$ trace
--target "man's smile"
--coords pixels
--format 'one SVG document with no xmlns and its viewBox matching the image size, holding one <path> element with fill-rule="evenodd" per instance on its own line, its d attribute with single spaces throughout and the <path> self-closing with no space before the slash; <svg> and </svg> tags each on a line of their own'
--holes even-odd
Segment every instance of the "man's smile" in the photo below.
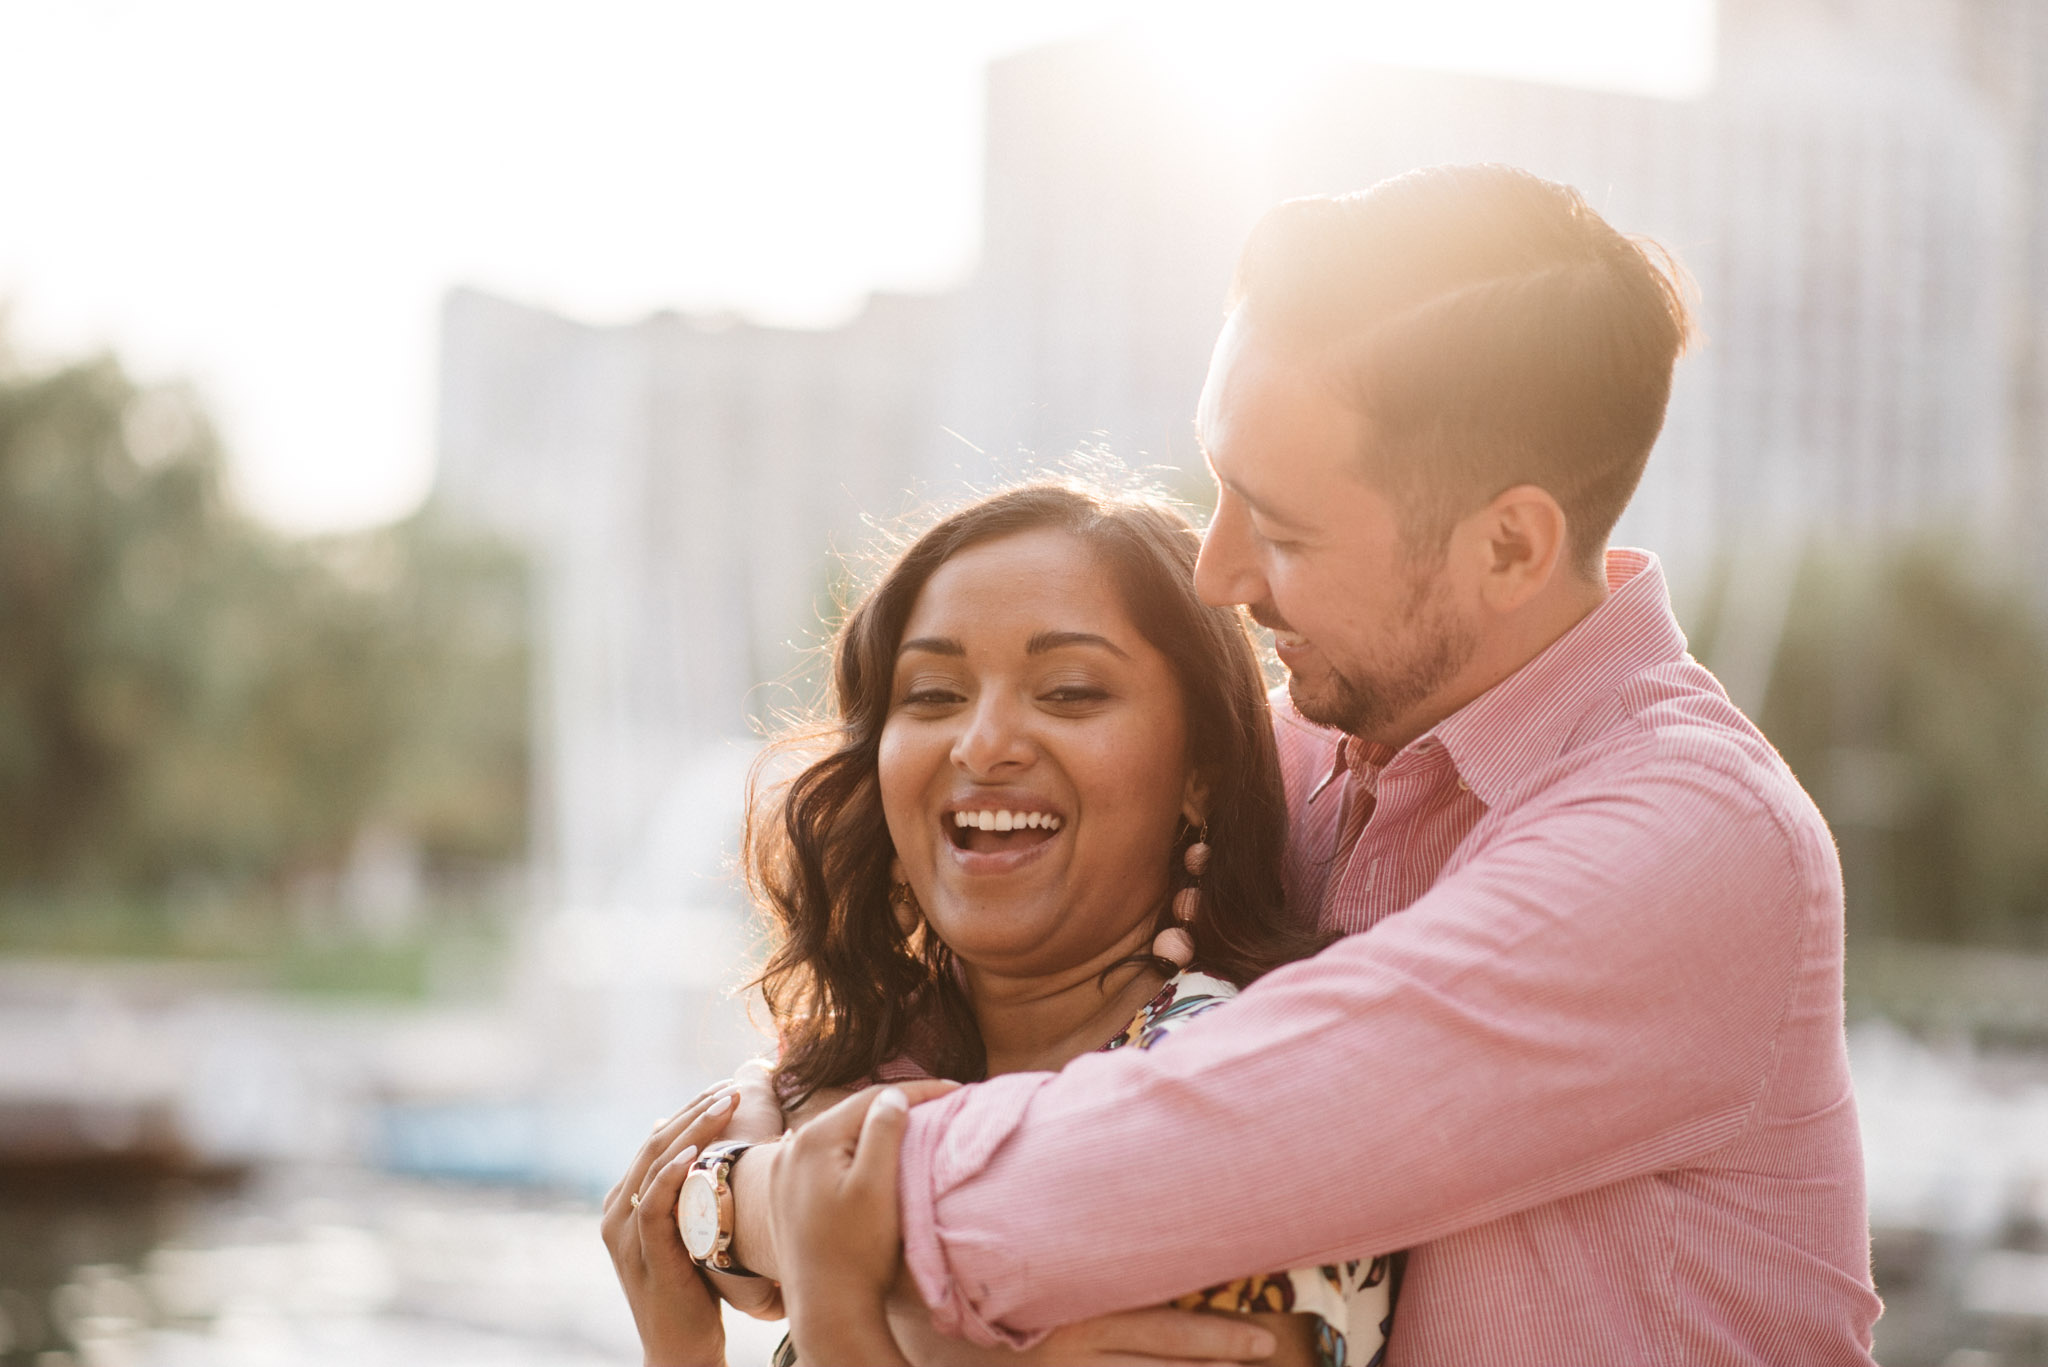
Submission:
<svg viewBox="0 0 2048 1367">
<path fill-rule="evenodd" d="M 1309 638 L 1293 629 L 1269 602 L 1249 606 L 1247 610 L 1255 623 L 1273 634 L 1277 650 L 1281 653 L 1284 663 L 1288 663 L 1286 656 L 1291 653 L 1297 654 L 1311 646 Z"/>
</svg>

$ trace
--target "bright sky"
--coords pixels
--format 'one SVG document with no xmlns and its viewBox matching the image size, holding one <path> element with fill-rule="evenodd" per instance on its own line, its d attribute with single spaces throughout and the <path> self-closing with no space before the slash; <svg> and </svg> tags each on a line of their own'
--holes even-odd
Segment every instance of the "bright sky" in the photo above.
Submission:
<svg viewBox="0 0 2048 1367">
<path fill-rule="evenodd" d="M 934 290 L 957 284 L 972 269 L 978 234 L 981 68 L 991 58 L 1038 42 L 1118 27 L 1144 40 L 1237 119 L 1254 119 L 1310 66 L 1366 57 L 1682 96 L 1703 89 L 1711 68 L 1711 0 L 1365 0 L 1209 6 L 1189 0 L 792 0 L 746 4 L 697 0 L 0 0 L 0 294 L 15 349 L 42 360 L 110 346 L 143 378 L 194 380 L 225 431 L 242 502 L 281 528 L 309 531 L 371 524 L 409 512 L 430 486 L 437 301 L 451 284 L 465 283 L 597 321 L 631 320 L 659 308 L 731 310 L 767 322 L 829 326 L 876 288 Z"/>
</svg>

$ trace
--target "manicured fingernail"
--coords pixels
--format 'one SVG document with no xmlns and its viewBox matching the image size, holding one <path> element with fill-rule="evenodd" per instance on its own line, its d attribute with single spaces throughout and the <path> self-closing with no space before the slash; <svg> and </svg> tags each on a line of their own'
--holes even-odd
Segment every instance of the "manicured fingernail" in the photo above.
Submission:
<svg viewBox="0 0 2048 1367">
<path fill-rule="evenodd" d="M 902 1089 L 895 1087 L 890 1087 L 885 1089 L 877 1096 L 875 1105 L 903 1109 L 907 1109 L 908 1103 L 907 1095 Z"/>
<path fill-rule="evenodd" d="M 737 1093 L 728 1093 L 712 1104 L 709 1109 L 710 1113 L 715 1114 L 726 1110 L 733 1106 L 737 1099 Z"/>
<path fill-rule="evenodd" d="M 697 1153 L 699 1148 L 695 1145 L 689 1145 L 679 1152 L 671 1162 L 670 1166 L 688 1163 Z"/>
</svg>

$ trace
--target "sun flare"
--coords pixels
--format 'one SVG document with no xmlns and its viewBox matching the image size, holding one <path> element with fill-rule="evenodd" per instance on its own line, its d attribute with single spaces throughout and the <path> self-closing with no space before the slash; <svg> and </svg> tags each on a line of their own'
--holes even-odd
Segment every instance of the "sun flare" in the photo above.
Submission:
<svg viewBox="0 0 2048 1367">
<path fill-rule="evenodd" d="M 1154 59 L 1163 74 L 1196 94 L 1196 103 L 1224 125 L 1256 133 L 1284 119 L 1295 100 L 1323 74 L 1361 61 L 1438 68 L 1679 98 L 1700 94 L 1712 79 L 1713 0 L 1580 0 L 1534 6 L 1523 0 L 1444 0 L 1434 5 L 1292 3 L 1243 9 L 1148 11 L 1127 19 L 1123 31 Z"/>
</svg>

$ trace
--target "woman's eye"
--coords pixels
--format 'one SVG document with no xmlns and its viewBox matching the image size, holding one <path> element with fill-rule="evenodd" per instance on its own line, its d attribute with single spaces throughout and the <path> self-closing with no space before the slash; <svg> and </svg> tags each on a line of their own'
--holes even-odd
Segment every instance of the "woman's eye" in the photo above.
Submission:
<svg viewBox="0 0 2048 1367">
<path fill-rule="evenodd" d="M 1107 691 L 1098 687 L 1083 685 L 1063 685 L 1046 691 L 1042 696 L 1046 701 L 1062 704 L 1076 704 L 1100 701 L 1108 696 Z"/>
<path fill-rule="evenodd" d="M 930 707 L 949 705 L 963 700 L 959 694 L 949 689 L 934 687 L 924 687 L 911 690 L 905 694 L 900 705 Z"/>
</svg>

